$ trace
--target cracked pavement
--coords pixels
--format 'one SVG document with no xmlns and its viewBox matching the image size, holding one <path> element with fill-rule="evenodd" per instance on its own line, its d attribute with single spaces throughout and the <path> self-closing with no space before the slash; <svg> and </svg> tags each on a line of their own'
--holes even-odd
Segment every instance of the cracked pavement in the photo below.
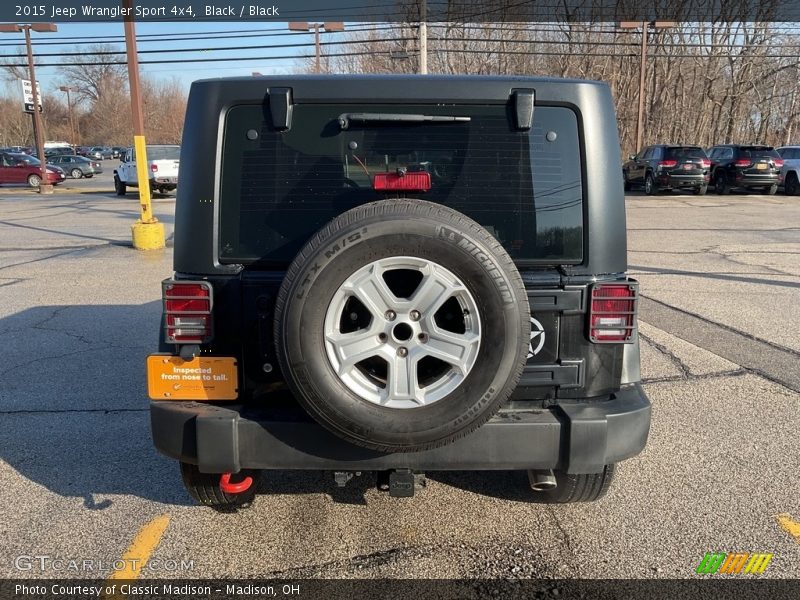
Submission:
<svg viewBox="0 0 800 600">
<path fill-rule="evenodd" d="M 596 578 L 689 577 L 706 551 L 762 551 L 776 554 L 764 577 L 799 577 L 800 544 L 778 525 L 774 515 L 786 513 L 800 521 L 800 394 L 800 334 L 800 198 L 754 196 L 629 196 L 629 271 L 641 281 L 642 376 L 655 410 L 650 441 L 644 453 L 622 464 L 608 497 L 593 505 L 551 506 L 532 503 L 524 473 L 428 473 L 428 484 L 412 499 L 392 499 L 375 489 L 374 475 L 366 473 L 337 490 L 329 474 L 292 472 L 267 473 L 252 510 L 226 515 L 192 505 L 182 488 L 177 466 L 151 448 L 144 376 L 144 357 L 157 348 L 161 280 L 171 274 L 171 250 L 142 254 L 126 246 L 138 209 L 134 194 L 123 200 L 101 190 L 109 181 L 71 182 L 76 191 L 47 198 L 3 188 L 0 201 L 0 502 L 7 508 L 0 513 L 0 577 L 54 577 L 59 573 L 19 572 L 12 561 L 21 554 L 112 560 L 120 558 L 142 524 L 165 513 L 171 520 L 153 558 L 195 560 L 189 577 L 581 577 Z M 173 200 L 155 202 L 155 212 L 171 232 Z M 142 577 L 169 577 L 173 573 L 155 570 Z"/>
</svg>

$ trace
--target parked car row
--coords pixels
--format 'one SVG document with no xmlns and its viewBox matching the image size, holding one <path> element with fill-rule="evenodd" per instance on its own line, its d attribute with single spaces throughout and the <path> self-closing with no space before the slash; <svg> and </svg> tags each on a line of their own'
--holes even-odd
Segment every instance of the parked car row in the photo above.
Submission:
<svg viewBox="0 0 800 600">
<path fill-rule="evenodd" d="M 0 152 L 0 184 L 17 183 L 26 183 L 32 187 L 38 187 L 42 181 L 41 164 L 37 158 L 26 154 Z M 57 166 L 48 164 L 46 169 L 47 183 L 55 185 L 62 183 L 66 178 L 64 170 Z"/>
<path fill-rule="evenodd" d="M 783 186 L 787 194 L 794 195 L 800 191 L 800 146 L 786 146 L 775 149 L 771 146 L 755 144 L 723 144 L 714 146 L 707 150 L 695 145 L 680 145 L 658 144 L 647 147 L 636 155 L 631 155 L 623 167 L 624 189 L 628 191 L 635 187 L 640 187 L 649 195 L 669 190 L 690 189 L 697 195 L 704 195 L 710 186 L 715 193 L 723 195 L 735 190 L 756 190 L 766 194 L 774 194 Z"/>
<path fill-rule="evenodd" d="M 81 156 L 96 160 L 117 159 L 121 158 L 127 148 L 122 147 L 100 146 L 85 146 L 53 145 L 55 146 L 45 147 L 44 153 L 47 158 L 64 155 Z M 32 147 L 20 146 L 12 146 L 4 148 L 0 148 L 0 151 L 25 154 L 38 157 L 36 149 Z"/>
<path fill-rule="evenodd" d="M 125 151 L 125 147 L 95 146 L 90 147 L 82 146 L 76 147 L 76 154 L 97 160 L 116 159 L 120 158 Z"/>
<path fill-rule="evenodd" d="M 32 187 L 38 187 L 41 181 L 41 163 L 37 157 L 23 153 L 0 151 L 0 184 L 11 184 L 26 183 Z M 64 181 L 67 176 L 76 179 L 92 177 L 103 172 L 101 164 L 88 158 L 75 155 L 55 155 L 47 158 L 48 183 L 58 184 Z"/>
</svg>

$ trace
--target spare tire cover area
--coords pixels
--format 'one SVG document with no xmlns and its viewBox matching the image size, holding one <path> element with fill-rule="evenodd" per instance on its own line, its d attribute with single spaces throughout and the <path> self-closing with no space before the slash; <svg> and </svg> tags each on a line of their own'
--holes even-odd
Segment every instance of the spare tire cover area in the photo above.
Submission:
<svg viewBox="0 0 800 600">
<path fill-rule="evenodd" d="M 345 212 L 320 230 L 292 261 L 280 289 L 275 310 L 275 345 L 282 372 L 298 401 L 315 420 L 340 437 L 359 446 L 386 452 L 418 451 L 444 445 L 475 430 L 493 416 L 515 388 L 524 367 L 529 340 L 530 312 L 524 285 L 512 260 L 490 232 L 462 214 L 442 205 L 419 200 L 402 199 L 373 202 Z"/>
</svg>

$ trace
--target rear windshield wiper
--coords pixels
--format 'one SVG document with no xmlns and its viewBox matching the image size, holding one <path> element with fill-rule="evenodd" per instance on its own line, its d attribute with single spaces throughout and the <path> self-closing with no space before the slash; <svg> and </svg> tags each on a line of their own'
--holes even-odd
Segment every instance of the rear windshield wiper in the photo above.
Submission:
<svg viewBox="0 0 800 600">
<path fill-rule="evenodd" d="M 464 116 L 455 116 L 433 115 L 390 113 L 343 113 L 338 118 L 339 125 L 342 130 L 348 129 L 351 121 L 364 122 L 420 123 L 427 122 L 447 123 L 462 122 L 469 122 L 472 117 Z"/>
</svg>

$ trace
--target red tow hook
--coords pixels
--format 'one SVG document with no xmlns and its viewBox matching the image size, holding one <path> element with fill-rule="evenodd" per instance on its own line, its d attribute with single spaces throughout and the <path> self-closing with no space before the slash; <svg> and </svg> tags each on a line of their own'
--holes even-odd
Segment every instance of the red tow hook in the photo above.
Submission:
<svg viewBox="0 0 800 600">
<path fill-rule="evenodd" d="M 224 493 L 231 494 L 239 494 L 247 491 L 251 486 L 253 482 L 253 478 L 249 476 L 245 477 L 241 482 L 235 483 L 231 483 L 231 473 L 225 473 L 221 475 L 219 484 L 220 488 Z"/>
</svg>

